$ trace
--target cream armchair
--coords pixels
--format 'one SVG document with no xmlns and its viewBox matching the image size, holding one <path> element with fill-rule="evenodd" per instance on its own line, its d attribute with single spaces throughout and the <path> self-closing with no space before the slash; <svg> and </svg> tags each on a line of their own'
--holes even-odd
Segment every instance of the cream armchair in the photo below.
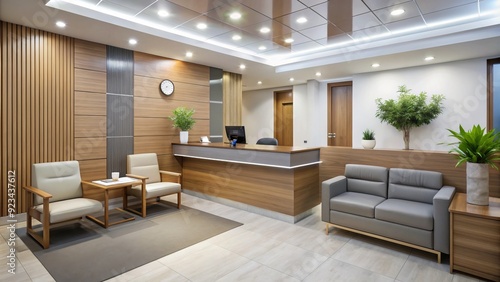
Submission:
<svg viewBox="0 0 500 282">
<path fill-rule="evenodd" d="M 101 202 L 91 199 L 83 198 L 79 165 L 78 161 L 64 161 L 62 162 L 40 163 L 32 165 L 32 186 L 23 187 L 26 193 L 27 219 L 27 233 L 42 245 L 45 249 L 49 247 L 50 243 L 50 226 L 53 224 L 81 218 L 88 214 L 101 212 L 103 207 Z M 33 229 L 32 220 L 34 218 L 41 222 L 43 230 L 41 236 Z"/>
<path fill-rule="evenodd" d="M 127 176 L 142 180 L 144 185 L 133 186 L 133 187 L 127 189 L 127 194 L 137 197 L 141 200 L 141 212 L 128 208 L 128 204 L 125 202 L 126 209 L 142 216 L 142 217 L 146 217 L 146 204 L 148 199 L 155 198 L 159 201 L 161 196 L 164 196 L 177 193 L 177 208 L 180 209 L 181 203 L 181 188 L 180 173 L 164 171 L 160 172 L 156 153 L 146 153 L 142 154 L 127 155 Z M 162 182 L 161 174 L 175 178 L 175 182 Z M 141 188 L 145 186 L 145 190 Z"/>
</svg>

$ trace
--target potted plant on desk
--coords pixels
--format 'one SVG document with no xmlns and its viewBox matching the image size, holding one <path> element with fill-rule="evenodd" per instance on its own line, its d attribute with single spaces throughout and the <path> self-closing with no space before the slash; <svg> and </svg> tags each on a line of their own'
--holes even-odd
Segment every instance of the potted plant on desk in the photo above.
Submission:
<svg viewBox="0 0 500 282">
<path fill-rule="evenodd" d="M 188 131 L 193 127 L 196 121 L 193 117 L 195 110 L 193 109 L 188 109 L 184 107 L 178 107 L 173 111 L 173 115 L 168 117 L 173 123 L 173 127 L 180 129 L 180 143 L 188 143 L 189 135 Z"/>
<path fill-rule="evenodd" d="M 448 129 L 451 134 L 450 136 L 454 137 L 459 141 L 447 144 L 457 146 L 449 151 L 457 153 L 458 163 L 455 165 L 458 166 L 465 162 L 467 163 L 466 171 L 467 177 L 466 187 L 467 191 L 467 202 L 471 204 L 480 205 L 489 205 L 489 170 L 488 166 L 498 169 L 494 162 L 500 160 L 499 151 L 500 153 L 500 134 L 493 129 L 485 133 L 485 129 L 478 125 L 473 126 L 471 130 L 465 131 L 460 124 L 458 132 Z"/>
</svg>

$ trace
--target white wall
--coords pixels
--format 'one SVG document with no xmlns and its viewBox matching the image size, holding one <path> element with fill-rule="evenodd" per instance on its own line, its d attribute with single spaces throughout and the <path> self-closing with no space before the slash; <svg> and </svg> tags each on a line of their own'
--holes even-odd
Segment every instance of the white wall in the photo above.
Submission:
<svg viewBox="0 0 500 282">
<path fill-rule="evenodd" d="M 400 149 L 404 147 L 402 133 L 375 117 L 376 108 L 375 99 L 379 98 L 386 99 L 397 98 L 398 85 L 405 85 L 417 94 L 423 91 L 427 91 L 429 99 L 432 94 L 441 94 L 445 96 L 443 113 L 429 124 L 412 130 L 410 138 L 410 149 L 448 151 L 448 147 L 437 143 L 453 141 L 448 136 L 447 128 L 457 130 L 460 123 L 466 130 L 477 124 L 486 127 L 486 58 L 461 61 L 409 68 L 360 74 L 355 75 L 351 78 L 353 82 L 353 147 L 361 149 L 361 139 L 362 131 L 368 128 L 374 130 L 377 143 L 376 148 Z M 308 147 L 327 146 L 327 84 L 338 80 L 319 82 L 312 80 L 306 84 L 293 86 L 294 100 L 294 145 Z M 273 122 L 274 109 L 273 92 L 288 88 L 278 88 L 243 92 L 243 124 L 247 128 L 247 143 L 254 144 L 258 138 L 273 136 L 274 127 Z"/>
<path fill-rule="evenodd" d="M 476 123 L 486 127 L 486 59 L 475 59 L 471 60 L 454 62 L 372 73 L 360 74 L 353 76 L 353 147 L 361 147 L 360 142 L 363 130 L 367 128 L 374 130 L 377 144 L 375 148 L 386 148 L 399 149 L 404 147 L 403 135 L 393 127 L 385 123 L 381 123 L 379 119 L 375 117 L 376 109 L 375 99 L 380 97 L 384 100 L 392 98 L 396 99 L 398 95 L 397 91 L 399 86 L 404 84 L 416 94 L 426 91 L 429 99 L 432 94 L 443 94 L 446 98 L 443 103 L 444 108 L 443 113 L 429 124 L 413 129 L 410 134 L 410 148 L 422 150 L 448 150 L 448 146 L 437 143 L 454 141 L 448 137 L 447 128 L 457 130 L 460 123 L 466 130 Z"/>
</svg>

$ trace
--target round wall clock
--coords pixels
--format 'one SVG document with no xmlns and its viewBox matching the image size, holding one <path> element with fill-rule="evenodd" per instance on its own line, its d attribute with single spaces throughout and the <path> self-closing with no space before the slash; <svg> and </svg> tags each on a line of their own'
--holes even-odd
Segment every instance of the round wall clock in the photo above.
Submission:
<svg viewBox="0 0 500 282">
<path fill-rule="evenodd" d="M 160 84 L 160 89 L 163 94 L 167 95 L 171 95 L 174 91 L 174 84 L 171 80 L 167 79 L 164 79 Z"/>
</svg>

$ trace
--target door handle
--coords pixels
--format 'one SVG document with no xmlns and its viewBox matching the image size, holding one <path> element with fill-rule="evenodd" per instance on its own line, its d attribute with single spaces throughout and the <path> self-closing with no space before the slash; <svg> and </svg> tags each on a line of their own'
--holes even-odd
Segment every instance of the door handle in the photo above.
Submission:
<svg viewBox="0 0 500 282">
<path fill-rule="evenodd" d="M 335 138 L 336 137 L 336 133 L 328 133 L 327 137 L 331 139 L 331 138 Z"/>
</svg>

